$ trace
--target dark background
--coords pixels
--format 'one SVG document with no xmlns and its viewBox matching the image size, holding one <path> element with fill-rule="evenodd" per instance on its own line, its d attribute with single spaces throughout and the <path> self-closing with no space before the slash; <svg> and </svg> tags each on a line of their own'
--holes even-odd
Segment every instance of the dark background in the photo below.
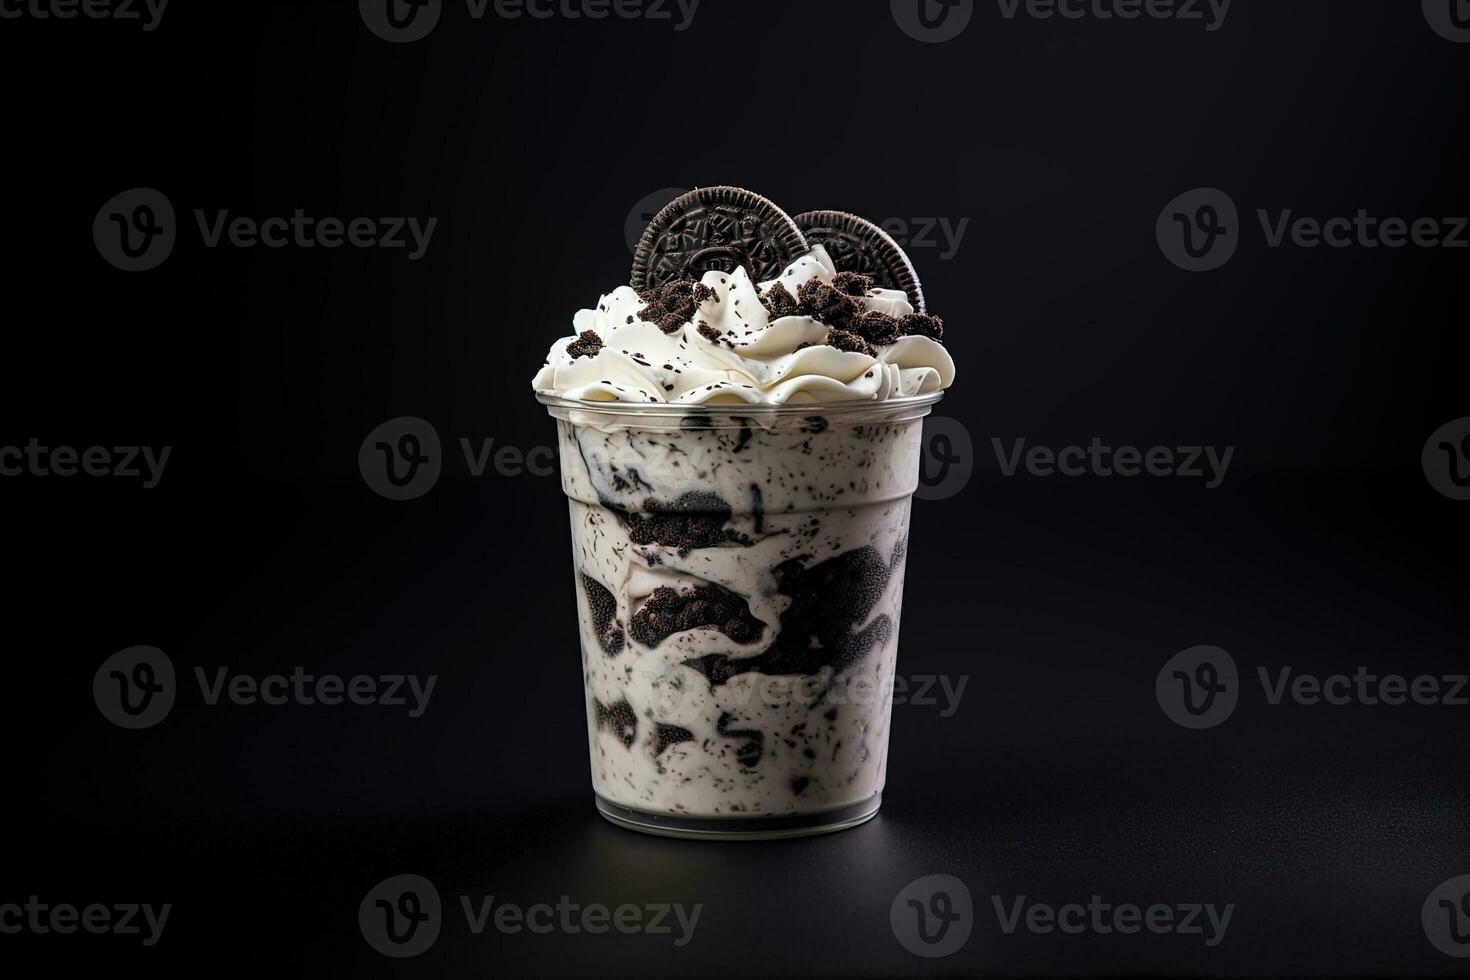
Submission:
<svg viewBox="0 0 1470 980">
<path fill-rule="evenodd" d="M 1463 975 L 1420 930 L 1420 904 L 1439 882 L 1470 872 L 1470 708 L 1267 705 L 1254 671 L 1464 673 L 1468 505 L 1436 494 L 1419 465 L 1425 439 L 1466 407 L 1465 250 L 1268 248 L 1253 214 L 1445 216 L 1470 214 L 1464 112 L 1470 51 L 1431 32 L 1417 3 L 1236 2 L 1225 22 L 1006 20 L 986 1 L 957 40 L 918 44 L 880 2 L 704 0 L 687 32 L 664 20 L 473 20 L 452 1 L 430 37 L 393 45 L 368 32 L 354 3 L 176 3 L 153 32 L 113 21 L 0 20 L 7 192 L 0 444 L 173 446 L 163 482 L 25 476 L 0 479 L 5 526 L 4 846 L 0 901 L 173 903 L 159 946 L 120 936 L 0 935 L 0 963 L 99 964 L 127 975 L 821 976 L 918 974 Z M 554 435 L 527 382 L 574 312 L 628 277 L 628 210 L 659 187 L 748 185 L 787 208 L 971 220 L 955 257 L 916 243 L 911 250 L 960 372 L 941 409 L 973 436 L 975 477 L 959 496 L 916 504 L 901 650 L 904 673 L 970 677 L 959 711 L 898 706 L 884 812 L 864 828 L 806 842 L 712 845 L 644 838 L 603 824 L 592 810 L 563 505 L 555 478 L 467 475 L 456 440 L 534 448 Z M 190 681 L 164 723 L 137 733 L 107 723 L 88 694 L 100 662 L 134 643 L 160 646 L 180 669 L 439 674 L 430 709 L 204 706 Z M 1236 902 L 1226 941 L 1207 950 L 1199 937 L 1002 934 L 990 895 L 1060 904 L 1099 895 L 1112 902 Z M 515 902 L 704 902 L 693 943 L 652 936 L 468 935 L 457 894 Z M 300 208 L 315 216 L 438 216 L 426 258 L 379 250 L 203 247 L 193 208 L 264 218 Z M 1237 447 L 1227 480 L 1001 477 L 989 440 L 1082 445 L 1095 435 L 1114 445 Z M 1228 649 L 1249 679 L 1234 717 L 1208 732 L 1177 728 L 1154 700 L 1154 674 L 1176 651 L 1206 642 Z M 357 902 L 386 875 L 425 874 L 451 907 L 443 936 L 418 960 L 385 960 L 358 933 Z M 357 472 L 357 446 L 375 425 L 405 414 L 430 420 L 446 444 L 445 476 L 426 497 L 398 504 L 374 495 Z M 1238 253 L 1219 271 L 1190 275 L 1164 260 L 1153 222 L 1175 195 L 1202 185 L 1227 190 L 1246 225 Z M 140 185 L 163 190 L 179 213 L 179 246 L 158 270 L 128 275 L 102 261 L 90 227 L 104 200 Z M 966 881 L 978 915 L 968 946 L 943 961 L 912 957 L 888 929 L 889 904 L 908 881 L 941 872 Z"/>
</svg>

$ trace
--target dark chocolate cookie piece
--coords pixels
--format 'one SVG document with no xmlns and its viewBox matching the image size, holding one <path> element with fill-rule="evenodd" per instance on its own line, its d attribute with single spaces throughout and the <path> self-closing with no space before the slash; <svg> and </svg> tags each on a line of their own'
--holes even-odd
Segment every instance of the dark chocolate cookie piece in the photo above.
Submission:
<svg viewBox="0 0 1470 980">
<path fill-rule="evenodd" d="M 943 342 L 943 322 L 940 317 L 928 314 L 915 313 L 899 318 L 897 325 L 899 332 L 906 336 L 924 336 L 939 342 Z"/>
<path fill-rule="evenodd" d="M 879 226 L 859 216 L 839 211 L 814 211 L 798 215 L 795 219 L 810 245 L 823 245 L 831 257 L 839 273 L 853 273 L 871 278 L 877 287 L 903 290 L 916 311 L 922 312 L 926 309 L 922 288 L 915 268 L 900 246 Z"/>
<path fill-rule="evenodd" d="M 695 739 L 694 734 L 687 728 L 680 726 L 662 723 L 656 723 L 653 753 L 655 757 L 660 756 L 670 746 Z"/>
<path fill-rule="evenodd" d="M 654 545 L 677 549 L 681 556 L 686 556 L 694 549 L 717 547 L 729 544 L 747 546 L 751 543 L 748 537 L 725 526 L 732 518 L 731 506 L 714 493 L 688 492 L 666 505 L 653 498 L 645 499 L 640 512 L 615 510 L 614 514 L 636 545 Z"/>
<path fill-rule="evenodd" d="M 580 577 L 599 643 L 604 653 L 611 657 L 620 654 L 625 646 L 625 632 L 622 622 L 616 618 L 616 600 L 611 591 L 590 575 L 581 572 Z"/>
<path fill-rule="evenodd" d="M 656 647 L 671 635 L 688 630 L 704 628 L 714 628 L 736 643 L 747 644 L 759 641 L 764 631 L 764 623 L 752 615 L 744 598 L 717 585 L 708 584 L 692 588 L 678 589 L 666 586 L 657 588 L 631 619 L 629 634 L 635 641 L 648 648 Z"/>
<path fill-rule="evenodd" d="M 866 340 L 859 335 L 840 329 L 834 328 L 829 331 L 826 344 L 841 351 L 858 353 L 870 356 L 875 356 L 875 352 Z"/>
<path fill-rule="evenodd" d="M 895 572 L 903 567 L 907 541 L 900 541 L 887 560 L 871 545 L 849 551 L 808 568 L 803 562 L 804 556 L 787 560 L 772 569 L 779 594 L 791 597 L 791 605 L 780 614 L 780 625 L 771 644 L 755 657 L 714 654 L 683 661 L 716 686 L 728 683 L 731 678 L 751 671 L 771 675 L 814 675 L 829 668 L 835 678 L 891 638 L 894 625 L 886 613 L 868 620 Z"/>
<path fill-rule="evenodd" d="M 781 282 L 777 282 L 761 294 L 761 302 L 765 305 L 772 320 L 787 316 L 797 315 L 799 311 L 798 302 Z"/>
<path fill-rule="evenodd" d="M 594 697 L 593 701 L 596 729 L 609 731 L 627 747 L 631 747 L 637 736 L 638 717 L 626 698 L 610 704 L 604 704 Z"/>
<path fill-rule="evenodd" d="M 800 287 L 798 294 L 798 311 L 830 327 L 845 329 L 861 312 L 859 300 L 813 277 Z"/>
<path fill-rule="evenodd" d="M 852 323 L 851 331 L 876 346 L 887 346 L 893 344 L 903 335 L 899 327 L 899 319 L 877 311 L 867 311 L 860 316 Z"/>
<path fill-rule="evenodd" d="M 566 350 L 573 360 L 584 356 L 595 357 L 604 345 L 600 337 L 595 331 L 587 330 L 581 333 L 576 340 L 569 344 Z"/>
<path fill-rule="evenodd" d="M 670 280 L 684 278 L 698 279 L 710 270 L 732 272 L 743 265 L 754 282 L 776 279 L 788 265 L 810 250 L 794 220 L 769 200 L 742 188 L 718 186 L 697 189 L 674 200 L 654 217 L 637 245 L 630 284 L 641 294 Z"/>
</svg>

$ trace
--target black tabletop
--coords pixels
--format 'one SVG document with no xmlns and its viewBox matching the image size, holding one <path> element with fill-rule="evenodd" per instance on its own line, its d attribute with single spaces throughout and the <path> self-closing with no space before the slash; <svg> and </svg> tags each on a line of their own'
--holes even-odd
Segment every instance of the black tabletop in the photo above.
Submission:
<svg viewBox="0 0 1470 980">
<path fill-rule="evenodd" d="M 56 15 L 66 5 L 26 0 L 0 23 L 11 203 L 0 443 L 7 575 L 0 956 L 9 976 L 81 965 L 129 976 L 340 976 L 1463 975 L 1470 948 L 1470 838 L 1464 473 L 1470 472 L 1463 321 L 1466 44 L 1455 4 L 1130 4 L 538 2 L 409 6 L 338 3 L 137 7 L 143 19 Z M 614 828 L 593 810 L 565 501 L 547 461 L 555 430 L 527 382 L 574 312 L 627 278 L 630 229 L 681 186 L 746 184 L 796 211 L 840 207 L 882 220 L 909 248 L 960 374 L 927 427 L 925 485 L 913 508 L 885 803 L 873 822 L 826 837 L 757 843 L 670 841 Z M 357 465 L 364 436 L 397 417 L 420 419 L 438 435 L 441 475 L 415 500 L 389 500 Z M 174 211 L 172 252 L 141 272 L 91 228 L 105 201 L 149 187 Z M 405 247 L 248 246 L 228 221 L 289 219 L 400 221 Z M 142 646 L 153 669 L 173 671 L 172 700 L 142 719 L 108 699 L 111 658 Z M 412 941 L 384 944 L 378 900 L 415 921 Z M 1404 220 L 1406 245 L 1367 244 L 1374 237 Z M 1411 234 L 1432 218 L 1435 248 Z"/>
</svg>

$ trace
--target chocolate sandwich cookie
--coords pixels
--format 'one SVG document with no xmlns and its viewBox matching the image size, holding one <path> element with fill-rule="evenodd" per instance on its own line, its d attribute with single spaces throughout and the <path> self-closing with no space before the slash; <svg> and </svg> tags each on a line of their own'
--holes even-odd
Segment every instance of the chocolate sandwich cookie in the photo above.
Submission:
<svg viewBox="0 0 1470 980">
<path fill-rule="evenodd" d="M 674 200 L 654 217 L 636 247 L 630 285 L 641 294 L 676 278 L 698 279 L 707 271 L 732 272 L 742 265 L 755 283 L 777 278 L 787 266 L 810 250 L 796 222 L 771 201 L 741 188 L 718 186 L 697 189 Z"/>
<path fill-rule="evenodd" d="M 869 277 L 877 287 L 903 290 L 916 311 L 925 312 L 924 296 L 916 270 L 908 257 L 892 237 L 877 225 L 856 215 L 838 211 L 812 211 L 797 216 L 795 220 L 810 245 L 823 245 L 831 257 L 839 273 L 852 273 Z"/>
</svg>

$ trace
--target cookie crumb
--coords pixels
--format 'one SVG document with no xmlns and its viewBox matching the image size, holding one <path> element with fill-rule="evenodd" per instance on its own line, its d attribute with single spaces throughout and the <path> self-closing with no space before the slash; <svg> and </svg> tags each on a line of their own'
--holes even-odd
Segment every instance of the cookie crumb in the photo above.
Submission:
<svg viewBox="0 0 1470 980">
<path fill-rule="evenodd" d="M 869 276 L 852 272 L 838 272 L 834 278 L 832 284 L 837 290 L 847 295 L 862 298 L 873 288 L 873 279 Z"/>
<path fill-rule="evenodd" d="M 578 339 L 569 344 L 566 350 L 573 360 L 583 356 L 592 357 L 599 353 L 605 344 L 595 331 L 586 330 L 579 335 Z"/>
<path fill-rule="evenodd" d="M 829 331 L 826 343 L 839 350 L 864 354 L 870 356 L 874 356 L 874 350 L 864 338 L 848 331 L 834 328 Z"/>
<path fill-rule="evenodd" d="M 906 336 L 924 336 L 939 342 L 943 341 L 943 322 L 941 318 L 932 314 L 912 313 L 900 318 L 897 325 L 900 332 Z"/>
<path fill-rule="evenodd" d="M 832 327 L 846 328 L 859 313 L 860 307 L 858 300 L 839 291 L 815 277 L 806 282 L 798 291 L 799 311 Z"/>
<path fill-rule="evenodd" d="M 799 312 L 797 301 L 781 282 L 777 282 L 762 294 L 761 298 L 772 319 L 788 316 L 795 315 Z"/>
<path fill-rule="evenodd" d="M 647 305 L 638 311 L 639 319 L 656 324 L 664 333 L 673 333 L 693 318 L 699 303 L 713 296 L 713 290 L 691 279 L 674 279 L 664 285 L 643 291 L 640 295 Z"/>
<path fill-rule="evenodd" d="M 896 342 L 902 334 L 899 325 L 899 319 L 879 311 L 867 311 L 853 321 L 850 330 L 876 346 L 887 346 Z"/>
</svg>

